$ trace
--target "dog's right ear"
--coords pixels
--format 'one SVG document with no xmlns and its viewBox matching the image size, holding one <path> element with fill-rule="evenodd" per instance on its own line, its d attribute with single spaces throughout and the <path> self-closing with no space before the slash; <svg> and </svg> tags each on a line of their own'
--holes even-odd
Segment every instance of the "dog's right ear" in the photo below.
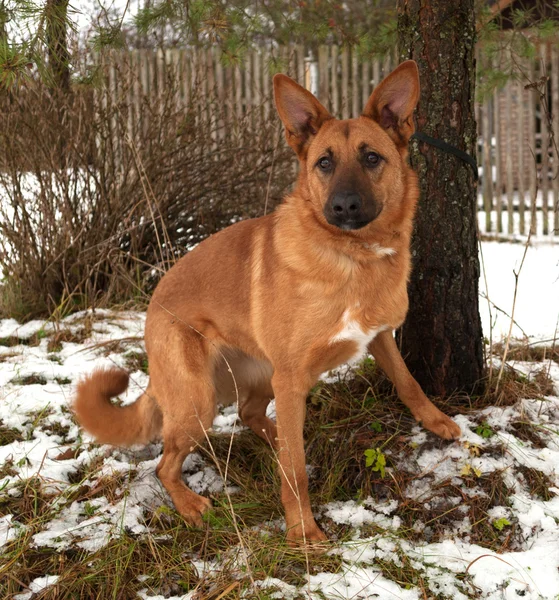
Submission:
<svg viewBox="0 0 559 600">
<path fill-rule="evenodd" d="M 324 122 L 333 118 L 323 105 L 308 91 L 286 75 L 276 74 L 273 79 L 275 103 L 279 115 L 285 127 L 286 140 L 290 147 L 299 155 L 303 154 L 309 141 L 318 131 Z"/>
<path fill-rule="evenodd" d="M 371 118 L 383 127 L 399 148 L 406 148 L 409 140 L 415 129 L 413 118 L 413 112 L 419 100 L 420 90 L 419 72 L 416 62 L 411 59 L 402 63 L 375 88 L 367 103 L 363 112 L 363 116 Z"/>
</svg>

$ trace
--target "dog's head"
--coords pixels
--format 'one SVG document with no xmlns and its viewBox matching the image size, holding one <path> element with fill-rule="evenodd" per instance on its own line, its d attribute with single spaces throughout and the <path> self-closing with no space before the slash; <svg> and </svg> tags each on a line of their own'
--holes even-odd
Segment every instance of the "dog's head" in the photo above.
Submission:
<svg viewBox="0 0 559 600">
<path fill-rule="evenodd" d="M 415 61 L 405 61 L 377 86 L 369 99 L 361 116 L 356 119 L 336 120 L 312 94 L 285 75 L 275 75 L 274 80 L 275 103 L 280 117 L 284 125 L 287 142 L 296 153 L 300 162 L 301 176 L 300 183 L 305 186 L 307 196 L 319 221 L 328 227 L 349 231 L 361 230 L 378 221 L 388 221 L 401 211 L 401 205 L 405 200 L 405 178 L 408 140 L 414 131 L 413 112 L 419 98 L 419 77 Z"/>
</svg>

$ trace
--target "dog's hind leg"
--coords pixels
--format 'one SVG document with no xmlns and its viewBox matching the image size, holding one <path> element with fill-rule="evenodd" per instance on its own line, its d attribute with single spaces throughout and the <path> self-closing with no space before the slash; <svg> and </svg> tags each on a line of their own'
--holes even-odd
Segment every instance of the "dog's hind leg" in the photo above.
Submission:
<svg viewBox="0 0 559 600">
<path fill-rule="evenodd" d="M 211 501 L 197 494 L 188 488 L 182 479 L 182 465 L 187 455 L 204 439 L 204 435 L 197 435 L 197 432 L 190 432 L 182 430 L 179 432 L 173 427 L 164 432 L 164 452 L 161 460 L 156 469 L 157 475 L 171 497 L 176 509 L 187 522 L 198 527 L 202 526 L 202 515 L 211 508 Z"/>
<path fill-rule="evenodd" d="M 270 418 L 266 416 L 266 411 L 273 393 L 260 390 L 253 390 L 240 408 L 240 416 L 243 422 L 257 435 L 267 442 L 273 447 L 277 448 L 277 429 L 276 425 Z"/>
<path fill-rule="evenodd" d="M 150 363 L 150 375 L 156 391 L 157 400 L 163 415 L 162 433 L 164 448 L 163 456 L 156 470 L 158 477 L 170 495 L 177 510 L 189 524 L 202 526 L 202 514 L 212 506 L 210 500 L 195 493 L 186 486 L 182 479 L 182 466 L 186 456 L 206 441 L 206 431 L 211 427 L 215 413 L 214 389 L 212 380 L 211 365 L 207 343 L 195 334 L 175 336 L 171 333 L 167 337 L 166 352 L 156 353 Z"/>
<path fill-rule="evenodd" d="M 239 408 L 239 417 L 255 433 L 274 447 L 276 446 L 277 429 L 275 423 L 266 416 L 266 409 L 274 394 L 271 383 L 271 379 L 273 372 L 272 366 L 266 360 L 254 358 L 235 348 L 222 348 L 216 357 L 214 376 L 214 381 L 218 402 L 225 404 L 237 404 Z"/>
</svg>

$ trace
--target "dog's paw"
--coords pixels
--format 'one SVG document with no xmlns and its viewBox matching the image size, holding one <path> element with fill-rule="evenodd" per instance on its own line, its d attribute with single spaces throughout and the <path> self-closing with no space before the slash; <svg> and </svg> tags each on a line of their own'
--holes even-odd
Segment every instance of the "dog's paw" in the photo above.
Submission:
<svg viewBox="0 0 559 600">
<path fill-rule="evenodd" d="M 461 435 L 461 429 L 452 419 L 437 409 L 435 408 L 436 414 L 434 411 L 430 414 L 421 420 L 421 425 L 443 439 L 451 440 L 454 439 L 458 439 Z"/>
<path fill-rule="evenodd" d="M 303 548 L 310 551 L 317 552 L 325 551 L 328 547 L 328 539 L 319 527 L 315 523 L 306 525 L 303 533 L 303 527 L 300 523 L 288 529 L 287 536 L 288 544 L 293 547 Z"/>
<path fill-rule="evenodd" d="M 212 506 L 211 500 L 207 498 L 192 494 L 197 497 L 189 496 L 188 500 L 181 503 L 180 506 L 175 506 L 185 522 L 192 526 L 202 528 L 203 526 L 203 514 L 211 510 Z"/>
</svg>

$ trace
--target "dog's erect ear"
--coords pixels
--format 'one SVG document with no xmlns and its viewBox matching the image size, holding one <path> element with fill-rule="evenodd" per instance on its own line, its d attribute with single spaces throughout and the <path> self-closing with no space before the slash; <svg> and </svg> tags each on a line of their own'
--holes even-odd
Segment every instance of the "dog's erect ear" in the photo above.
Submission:
<svg viewBox="0 0 559 600">
<path fill-rule="evenodd" d="M 363 112 L 363 116 L 373 119 L 383 127 L 392 138 L 398 147 L 407 146 L 409 139 L 414 132 L 413 112 L 418 102 L 420 93 L 418 65 L 412 59 L 402 63 L 377 86 L 370 97 Z"/>
<path fill-rule="evenodd" d="M 285 127 L 286 140 L 298 155 L 303 152 L 308 142 L 318 131 L 325 121 L 333 118 L 323 105 L 308 91 L 284 74 L 276 74 L 273 79 L 275 103 L 279 115 Z"/>
</svg>

